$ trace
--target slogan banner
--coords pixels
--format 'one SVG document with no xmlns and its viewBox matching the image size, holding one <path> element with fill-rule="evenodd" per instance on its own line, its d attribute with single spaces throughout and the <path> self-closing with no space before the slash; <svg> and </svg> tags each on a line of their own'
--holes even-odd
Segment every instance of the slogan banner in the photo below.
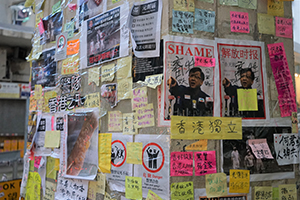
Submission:
<svg viewBox="0 0 300 200">
<path fill-rule="evenodd" d="M 300 160 L 299 155 L 300 157 L 299 151 L 300 143 L 298 134 L 294 134 L 288 133 L 286 134 L 274 134 L 274 145 L 276 154 L 276 158 L 278 165 L 282 165 L 299 164 Z"/>
</svg>

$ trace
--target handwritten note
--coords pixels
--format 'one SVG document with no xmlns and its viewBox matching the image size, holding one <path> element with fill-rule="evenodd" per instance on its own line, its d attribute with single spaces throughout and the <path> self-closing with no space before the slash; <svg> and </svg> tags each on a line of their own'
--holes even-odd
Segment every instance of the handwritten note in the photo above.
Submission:
<svg viewBox="0 0 300 200">
<path fill-rule="evenodd" d="M 111 169 L 111 148 L 112 134 L 110 133 L 102 133 L 98 135 L 99 143 L 98 141 L 99 146 L 98 151 L 98 157 L 100 172 L 105 173 L 110 173 Z"/>
<path fill-rule="evenodd" d="M 88 82 L 89 86 L 93 81 L 97 87 L 98 85 L 99 87 L 99 74 L 100 70 L 99 67 L 93 67 L 95 68 L 90 68 L 88 71 Z"/>
<path fill-rule="evenodd" d="M 199 139 L 242 139 L 242 122 L 241 118 L 217 117 L 190 117 L 176 116 L 172 116 L 171 121 L 171 139 L 184 139 L 188 140 Z"/>
<path fill-rule="evenodd" d="M 183 0 L 185 1 L 179 0 L 173 0 L 174 10 L 185 11 L 194 12 L 195 8 L 195 5 L 194 0 Z"/>
<path fill-rule="evenodd" d="M 276 36 L 280 37 L 291 38 L 292 40 L 293 36 L 293 19 L 278 17 L 277 16 L 275 21 L 276 23 Z"/>
<path fill-rule="evenodd" d="M 264 137 L 264 139 L 252 139 L 248 140 L 248 143 L 252 150 L 252 151 L 256 158 L 261 159 L 274 159 L 267 143 L 267 141 Z"/>
<path fill-rule="evenodd" d="M 143 87 L 141 88 L 137 88 L 133 90 L 132 107 L 132 109 L 133 111 L 137 109 L 146 107 L 148 103 L 147 91 L 147 87 Z"/>
<path fill-rule="evenodd" d="M 118 101 L 125 99 L 131 99 L 132 97 L 132 78 L 125 78 L 127 79 L 122 79 L 118 80 L 118 94 L 117 92 L 118 97 Z"/>
<path fill-rule="evenodd" d="M 185 150 L 189 151 L 193 150 L 197 150 L 206 151 L 207 149 L 207 139 L 202 139 L 198 141 L 187 146 L 186 146 Z"/>
<path fill-rule="evenodd" d="M 238 6 L 242 8 L 251 9 L 257 9 L 257 0 L 238 0 Z"/>
<path fill-rule="evenodd" d="M 125 181 L 125 197 L 128 199 L 142 199 L 142 178 L 140 177 L 136 177 L 126 176 Z"/>
<path fill-rule="evenodd" d="M 229 193 L 249 193 L 250 181 L 250 171 L 248 170 L 244 170 L 230 169 L 230 173 L 229 188 Z"/>
<path fill-rule="evenodd" d="M 248 13 L 244 12 L 240 12 L 230 11 L 230 16 L 231 32 L 249 33 L 250 32 L 249 23 L 249 18 Z"/>
<path fill-rule="evenodd" d="M 183 200 L 181 199 L 190 200 L 194 200 L 194 191 L 193 182 L 189 181 L 191 182 L 180 182 L 172 183 L 171 186 L 171 199 L 174 200 Z"/>
<path fill-rule="evenodd" d="M 220 0 L 220 5 L 237 6 L 238 6 L 238 0 Z"/>
<path fill-rule="evenodd" d="M 274 145 L 276 154 L 276 158 L 278 165 L 282 165 L 297 164 L 300 162 L 299 155 L 300 155 L 299 148 L 300 145 L 298 133 L 296 134 L 287 133 L 289 134 L 284 134 L 280 133 L 282 134 L 274 134 Z"/>
<path fill-rule="evenodd" d="M 268 0 L 268 9 L 267 13 L 270 15 L 283 17 L 284 15 L 284 6 L 283 1 L 275 0 Z"/>
<path fill-rule="evenodd" d="M 73 37 L 74 33 L 74 21 L 69 21 L 71 22 L 66 23 L 64 27 L 64 32 L 67 32 L 67 39 L 69 39 Z"/>
<path fill-rule="evenodd" d="M 75 39 L 77 40 L 72 40 L 67 42 L 67 55 L 71 55 L 79 53 L 80 42 L 79 39 Z"/>
<path fill-rule="evenodd" d="M 200 176 L 208 174 L 216 173 L 217 171 L 216 166 L 216 162 L 215 151 L 205 151 L 203 152 L 194 152 L 195 166 L 195 176 Z"/>
<path fill-rule="evenodd" d="M 45 195 L 42 197 L 44 197 L 43 200 L 54 200 L 54 196 L 56 191 L 56 188 L 57 184 L 46 180 L 45 185 Z"/>
<path fill-rule="evenodd" d="M 87 95 L 86 94 L 85 107 L 89 108 L 96 107 L 100 107 L 100 93 L 98 92 L 94 93 L 91 93 Z"/>
<path fill-rule="evenodd" d="M 296 184 L 286 184 L 282 185 L 279 185 L 279 199 L 294 199 L 296 200 L 297 198 L 297 189 Z"/>
<path fill-rule="evenodd" d="M 53 5 L 52 8 L 52 14 L 56 13 L 61 11 L 61 1 L 59 1 Z"/>
<path fill-rule="evenodd" d="M 146 127 L 150 127 L 155 125 L 154 118 L 154 112 L 153 103 L 152 103 L 150 104 L 149 104 L 144 107 L 137 109 L 136 110 L 135 117 L 136 123 L 136 127 L 139 128 Z"/>
<path fill-rule="evenodd" d="M 272 187 L 256 187 L 258 186 L 254 187 L 254 198 L 257 200 L 271 200 L 272 198 Z"/>
<path fill-rule="evenodd" d="M 108 131 L 122 131 L 122 112 L 120 111 L 109 111 L 108 114 Z"/>
<path fill-rule="evenodd" d="M 144 85 L 146 85 L 146 86 L 151 88 L 154 89 L 159 85 L 161 85 L 163 74 L 157 74 L 159 75 L 155 75 L 147 76 L 145 77 L 145 81 L 138 81 L 137 83 Z"/>
<path fill-rule="evenodd" d="M 195 8 L 195 19 L 194 26 L 195 30 L 204 31 L 214 33 L 215 29 L 215 11 L 212 11 Z"/>
<path fill-rule="evenodd" d="M 103 65 L 101 69 L 101 82 L 110 82 L 114 79 L 115 67 L 115 62 L 105 65 Z"/>
<path fill-rule="evenodd" d="M 135 116 L 133 113 L 123 113 L 123 134 L 137 134 L 138 132 L 138 128 L 137 130 Z"/>
<path fill-rule="evenodd" d="M 57 191 L 55 194 L 55 199 L 73 199 L 75 195 L 77 199 L 87 199 L 88 186 L 88 182 L 90 182 L 86 180 L 74 179 L 59 177 L 57 183 Z"/>
<path fill-rule="evenodd" d="M 64 75 L 78 73 L 79 61 L 79 56 L 72 56 L 74 57 L 67 58 L 62 61 L 62 65 L 61 74 Z"/>
<path fill-rule="evenodd" d="M 205 57 L 195 56 L 195 66 L 210 67 L 214 67 L 215 65 L 215 58 L 209 58 Z"/>
<path fill-rule="evenodd" d="M 209 174 L 205 175 L 206 181 L 206 193 L 208 198 L 224 196 L 228 195 L 227 194 L 227 181 L 226 174 L 224 173 L 216 173 L 212 174 Z"/>
<path fill-rule="evenodd" d="M 45 142 L 44 147 L 53 148 L 58 148 L 60 145 L 60 131 L 46 131 L 45 136 Z"/>
<path fill-rule="evenodd" d="M 132 57 L 130 56 L 122 58 L 121 58 L 117 60 L 117 67 L 116 65 L 117 73 L 117 79 L 126 79 L 131 77 L 132 75 L 132 71 L 131 73 L 132 67 Z"/>
<path fill-rule="evenodd" d="M 141 142 L 127 142 L 127 152 L 126 154 L 127 158 L 126 162 L 132 164 L 142 164 L 142 157 L 143 143 Z"/>
<path fill-rule="evenodd" d="M 257 111 L 258 109 L 257 93 L 257 89 L 237 89 L 238 101 L 238 110 L 241 111 Z"/>
<path fill-rule="evenodd" d="M 193 152 L 171 152 L 171 164 L 170 175 L 173 176 L 193 176 Z"/>
<path fill-rule="evenodd" d="M 96 181 L 89 181 L 88 194 L 88 199 L 93 200 L 97 200 L 97 196 L 99 196 L 101 194 L 105 195 L 105 179 L 106 175 L 98 172 L 97 176 Z"/>
<path fill-rule="evenodd" d="M 258 25 L 258 29 L 259 33 L 266 34 L 275 35 L 275 25 L 274 16 L 268 15 L 269 14 L 258 13 L 257 16 Z"/>
<path fill-rule="evenodd" d="M 193 25 L 194 17 L 193 12 L 188 12 L 173 10 L 172 15 L 172 31 L 175 32 L 186 33 L 193 34 Z"/>
<path fill-rule="evenodd" d="M 163 199 L 159 197 L 159 196 L 152 191 L 150 190 L 148 190 L 148 192 L 146 200 L 163 200 Z"/>
</svg>

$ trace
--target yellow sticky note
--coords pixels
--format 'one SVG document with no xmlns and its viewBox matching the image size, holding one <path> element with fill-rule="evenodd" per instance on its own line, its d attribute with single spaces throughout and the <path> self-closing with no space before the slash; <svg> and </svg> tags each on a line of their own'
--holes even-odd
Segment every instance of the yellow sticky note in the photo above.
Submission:
<svg viewBox="0 0 300 200">
<path fill-rule="evenodd" d="M 35 85 L 35 89 L 34 92 L 35 92 L 34 96 L 36 100 L 39 100 L 42 96 L 42 86 L 40 85 Z"/>
<path fill-rule="evenodd" d="M 62 65 L 61 74 L 64 75 L 78 73 L 79 63 L 79 56 L 72 56 L 72 57 L 64 59 L 62 62 Z"/>
<path fill-rule="evenodd" d="M 44 92 L 44 96 L 43 111 L 45 113 L 50 112 L 49 106 L 48 105 L 49 99 L 57 97 L 57 92 L 55 91 L 46 91 L 48 92 Z"/>
<path fill-rule="evenodd" d="M 255 197 L 256 200 L 265 200 L 272 199 L 272 187 L 254 187 L 254 191 Z"/>
<path fill-rule="evenodd" d="M 102 173 L 98 173 L 97 176 L 97 189 L 98 187 L 97 192 L 98 190 L 100 194 L 105 194 L 105 185 L 106 175 Z"/>
<path fill-rule="evenodd" d="M 119 59 L 118 58 L 117 65 L 117 79 L 124 79 L 132 77 L 132 57 L 130 56 L 126 57 L 123 58 Z"/>
<path fill-rule="evenodd" d="M 238 110 L 241 111 L 256 111 L 258 110 L 257 95 L 257 89 L 237 89 L 238 101 Z"/>
<path fill-rule="evenodd" d="M 279 185 L 279 199 L 292 199 L 296 200 L 297 198 L 297 191 L 296 184 L 286 184 L 282 185 Z"/>
<path fill-rule="evenodd" d="M 207 174 L 205 175 L 206 181 L 206 193 L 208 198 L 224 196 L 228 195 L 227 194 L 227 181 L 226 174 L 224 173 L 217 173 L 213 174 Z"/>
<path fill-rule="evenodd" d="M 148 192 L 146 200 L 162 200 L 164 199 L 160 198 L 157 194 L 150 190 L 148 190 Z"/>
<path fill-rule="evenodd" d="M 250 181 L 250 171 L 248 170 L 242 170 L 230 169 L 230 174 L 229 189 L 229 193 L 249 193 Z"/>
<path fill-rule="evenodd" d="M 232 118 L 228 117 L 193 117 L 175 116 L 171 116 L 171 139 L 184 139 L 188 140 L 201 139 L 242 139 L 242 119 L 236 117 Z"/>
<path fill-rule="evenodd" d="M 138 132 L 138 130 L 136 126 L 135 117 L 133 113 L 123 113 L 123 134 L 137 134 Z"/>
<path fill-rule="evenodd" d="M 96 107 L 100 107 L 100 93 L 98 92 L 96 93 L 91 93 L 86 96 L 85 105 L 85 107 L 89 108 Z"/>
<path fill-rule="evenodd" d="M 145 81 L 138 81 L 138 83 L 145 85 L 148 87 L 153 88 L 151 89 L 155 89 L 158 85 L 161 85 L 162 81 L 163 74 L 159 74 L 157 75 L 146 76 L 145 78 Z"/>
<path fill-rule="evenodd" d="M 190 199 L 194 199 L 194 191 L 193 182 L 189 181 L 190 182 L 180 182 L 172 183 L 171 186 L 171 199 L 174 200 Z"/>
<path fill-rule="evenodd" d="M 45 136 L 45 142 L 44 147 L 53 148 L 58 148 L 60 145 L 60 131 L 46 131 Z"/>
<path fill-rule="evenodd" d="M 122 112 L 120 111 L 109 111 L 108 114 L 108 131 L 122 131 L 122 124 L 123 126 L 122 117 Z"/>
<path fill-rule="evenodd" d="M 185 11 L 194 12 L 195 8 L 194 0 L 184 0 L 186 1 L 178 0 L 173 0 L 174 10 Z"/>
<path fill-rule="evenodd" d="M 98 189 L 97 186 L 97 182 L 95 181 L 89 181 L 88 186 L 88 193 L 87 195 L 88 199 L 92 200 L 96 200 L 96 196 L 97 190 Z"/>
<path fill-rule="evenodd" d="M 117 92 L 118 97 L 118 101 L 125 99 L 131 99 L 132 97 L 132 78 L 124 78 L 126 79 L 122 79 L 118 80 L 117 85 L 118 83 L 118 94 Z"/>
<path fill-rule="evenodd" d="M 30 96 L 29 101 L 30 101 L 29 106 L 29 111 L 35 111 L 37 106 L 37 104 L 36 106 L 37 102 L 35 98 L 33 97 L 35 96 Z"/>
<path fill-rule="evenodd" d="M 128 199 L 142 199 L 142 178 L 140 177 L 136 177 L 126 176 L 125 181 L 125 197 Z"/>
<path fill-rule="evenodd" d="M 146 106 L 147 106 L 148 102 L 147 91 L 147 87 L 140 87 L 142 88 L 137 88 L 133 90 L 132 97 L 132 109 L 133 111 L 137 109 L 142 108 Z"/>
<path fill-rule="evenodd" d="M 105 65 L 102 66 L 101 71 L 101 82 L 110 82 L 114 79 L 115 67 L 115 62 L 113 62 L 113 63 Z"/>
<path fill-rule="evenodd" d="M 194 150 L 206 151 L 207 149 L 207 139 L 202 139 L 198 141 L 187 146 L 186 146 L 185 150 L 189 151 Z"/>
<path fill-rule="evenodd" d="M 127 142 L 127 157 L 126 162 L 132 164 L 142 164 L 142 155 L 143 143 L 139 142 Z"/>
<path fill-rule="evenodd" d="M 36 13 L 36 18 L 35 27 L 39 26 L 38 25 L 39 22 L 40 24 L 40 19 L 43 19 L 44 18 L 44 14 L 43 11 L 39 11 L 41 12 Z"/>
<path fill-rule="evenodd" d="M 47 156 L 46 171 L 46 177 L 52 179 L 56 180 L 57 176 L 57 172 L 56 169 L 58 168 L 54 167 L 57 165 L 55 165 L 56 163 L 56 159 L 49 156 L 48 158 Z"/>
<path fill-rule="evenodd" d="M 258 25 L 258 29 L 259 33 L 266 34 L 275 35 L 275 23 L 274 16 L 266 14 L 260 13 L 258 13 L 257 16 Z"/>
<path fill-rule="evenodd" d="M 268 12 L 267 10 L 268 15 L 270 15 L 284 17 L 284 4 L 283 4 L 284 2 L 277 0 L 268 0 Z"/>
<path fill-rule="evenodd" d="M 89 86 L 93 81 L 96 85 L 97 86 L 99 86 L 99 74 L 100 70 L 99 67 L 95 67 L 88 70 L 88 82 Z"/>
<path fill-rule="evenodd" d="M 55 171 L 56 170 L 59 170 L 60 166 L 60 160 L 57 158 L 56 157 L 54 163 L 55 161 L 54 166 Z"/>
<path fill-rule="evenodd" d="M 99 134 L 99 143 L 98 141 L 99 146 L 98 151 L 98 157 L 100 172 L 105 173 L 110 173 L 111 167 L 111 148 L 112 134 L 110 133 L 103 133 Z"/>
<path fill-rule="evenodd" d="M 155 125 L 154 118 L 154 112 L 153 103 L 149 103 L 151 104 L 148 104 L 144 107 L 138 109 L 137 108 L 135 113 L 136 127 L 139 128 L 146 127 L 150 127 Z"/>
<path fill-rule="evenodd" d="M 54 200 L 55 191 L 56 191 L 57 184 L 49 181 L 46 181 L 45 186 L 45 192 L 44 199 Z"/>
</svg>

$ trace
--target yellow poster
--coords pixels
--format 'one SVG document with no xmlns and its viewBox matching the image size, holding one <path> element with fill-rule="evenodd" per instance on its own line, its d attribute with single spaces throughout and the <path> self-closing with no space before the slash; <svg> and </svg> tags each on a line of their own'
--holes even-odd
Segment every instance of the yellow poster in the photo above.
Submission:
<svg viewBox="0 0 300 200">
<path fill-rule="evenodd" d="M 275 35 L 275 23 L 274 16 L 266 14 L 260 13 L 258 13 L 257 16 L 258 25 L 258 29 L 259 33 L 266 34 Z"/>
<path fill-rule="evenodd" d="M 45 142 L 44 147 L 53 148 L 58 148 L 60 145 L 60 131 L 46 131 L 45 136 Z"/>
<path fill-rule="evenodd" d="M 127 79 L 122 79 L 118 80 L 117 85 L 118 83 L 118 94 L 117 92 L 118 97 L 118 101 L 125 99 L 131 99 L 132 97 L 132 82 L 133 84 L 132 78 L 125 78 Z"/>
<path fill-rule="evenodd" d="M 100 172 L 105 173 L 110 173 L 111 167 L 111 148 L 112 134 L 110 133 L 103 133 L 99 134 L 99 140 L 98 144 L 99 144 L 98 152 L 98 156 Z"/>
<path fill-rule="evenodd" d="M 198 141 L 187 146 L 186 146 L 185 150 L 189 151 L 194 150 L 206 151 L 207 149 L 207 139 L 202 139 Z"/>
<path fill-rule="evenodd" d="M 161 198 L 155 193 L 149 189 L 148 192 L 146 200 L 164 200 Z"/>
<path fill-rule="evenodd" d="M 272 187 L 256 187 L 258 186 L 254 187 L 254 199 L 257 200 L 268 200 L 272 199 Z"/>
<path fill-rule="evenodd" d="M 242 139 L 242 119 L 237 117 L 232 118 L 230 117 L 193 117 L 175 116 L 171 116 L 171 139 L 184 139 L 188 140 L 199 139 Z"/>
<path fill-rule="evenodd" d="M 241 111 L 256 111 L 258 110 L 257 97 L 257 89 L 237 89 L 238 101 L 238 110 Z"/>
<path fill-rule="evenodd" d="M 100 107 L 100 93 L 98 92 L 96 93 L 91 93 L 86 96 L 85 104 L 84 106 L 88 108 L 96 107 Z"/>
<path fill-rule="evenodd" d="M 296 200 L 297 198 L 297 189 L 296 184 L 285 184 L 283 185 L 279 185 L 279 199 L 285 199 L 289 200 L 287 199 L 292 199 Z"/>
<path fill-rule="evenodd" d="M 93 81 L 97 87 L 98 85 L 99 87 L 99 79 L 100 79 L 99 77 L 100 71 L 99 67 L 93 67 L 95 68 L 90 68 L 88 71 L 88 82 L 89 86 Z"/>
<path fill-rule="evenodd" d="M 72 56 L 74 57 L 67 58 L 62 61 L 62 65 L 61 74 L 64 75 L 78 73 L 79 63 L 79 56 Z"/>
<path fill-rule="evenodd" d="M 25 200 L 38 199 L 40 199 L 41 178 L 38 172 L 29 172 L 28 175 L 28 177 L 26 189 L 26 195 Z"/>
<path fill-rule="evenodd" d="M 174 200 L 190 199 L 194 199 L 194 191 L 193 182 L 189 181 L 191 182 L 180 182 L 172 183 L 171 186 L 171 199 Z"/>
<path fill-rule="evenodd" d="M 230 169 L 230 173 L 229 188 L 229 193 L 249 193 L 250 181 L 250 171 L 248 170 L 244 170 Z"/>
<path fill-rule="evenodd" d="M 270 15 L 282 17 L 284 17 L 284 2 L 283 2 L 279 0 L 268 0 L 268 9 L 267 14 Z"/>
<path fill-rule="evenodd" d="M 139 142 L 127 142 L 127 151 L 126 155 L 127 157 L 126 162 L 132 164 L 142 164 L 142 155 L 143 143 Z"/>
<path fill-rule="evenodd" d="M 114 79 L 115 67 L 115 62 L 113 62 L 113 63 L 105 65 L 104 64 L 101 68 L 101 82 L 110 82 Z"/>
<path fill-rule="evenodd" d="M 174 8 L 174 10 L 185 11 L 194 12 L 195 8 L 195 5 L 194 0 L 183 0 L 185 1 L 179 0 L 173 0 Z"/>
<path fill-rule="evenodd" d="M 49 99 L 57 97 L 57 92 L 55 91 L 46 91 L 48 92 L 44 92 L 44 101 L 43 108 L 43 112 L 48 113 L 50 112 L 49 106 L 48 105 Z"/>
<path fill-rule="evenodd" d="M 136 177 L 126 176 L 125 181 L 125 197 L 128 199 L 137 199 L 141 200 L 142 198 L 142 178 L 140 177 Z"/>
<path fill-rule="evenodd" d="M 5 199 L 9 200 L 10 199 L 14 196 L 19 197 L 20 193 L 20 186 L 22 179 L 19 179 L 11 181 L 6 181 L 0 182 L 0 186 L 1 190 L 0 191 L 1 195 L 1 199 L 5 200 Z"/>
<path fill-rule="evenodd" d="M 226 174 L 224 173 L 216 173 L 214 174 L 207 174 L 205 175 L 206 181 L 206 193 L 208 198 L 226 196 L 227 194 L 227 181 Z"/>
<path fill-rule="evenodd" d="M 117 79 L 126 79 L 131 77 L 132 76 L 131 72 L 132 68 L 132 57 L 130 56 L 129 56 L 122 58 L 118 59 L 117 64 Z"/>
<path fill-rule="evenodd" d="M 42 86 L 40 85 L 35 85 L 35 89 L 34 92 L 35 92 L 34 96 L 36 100 L 40 100 L 38 99 L 42 98 Z"/>
</svg>

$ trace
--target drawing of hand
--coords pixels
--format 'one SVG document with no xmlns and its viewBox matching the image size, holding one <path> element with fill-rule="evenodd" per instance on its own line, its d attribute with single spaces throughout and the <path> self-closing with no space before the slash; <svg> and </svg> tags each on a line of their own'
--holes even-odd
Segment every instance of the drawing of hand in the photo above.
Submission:
<svg viewBox="0 0 300 200">
<path fill-rule="evenodd" d="M 171 88 L 177 85 L 177 82 L 175 78 L 171 77 L 170 77 L 167 82 L 167 84 L 169 87 L 170 88 Z"/>
</svg>

